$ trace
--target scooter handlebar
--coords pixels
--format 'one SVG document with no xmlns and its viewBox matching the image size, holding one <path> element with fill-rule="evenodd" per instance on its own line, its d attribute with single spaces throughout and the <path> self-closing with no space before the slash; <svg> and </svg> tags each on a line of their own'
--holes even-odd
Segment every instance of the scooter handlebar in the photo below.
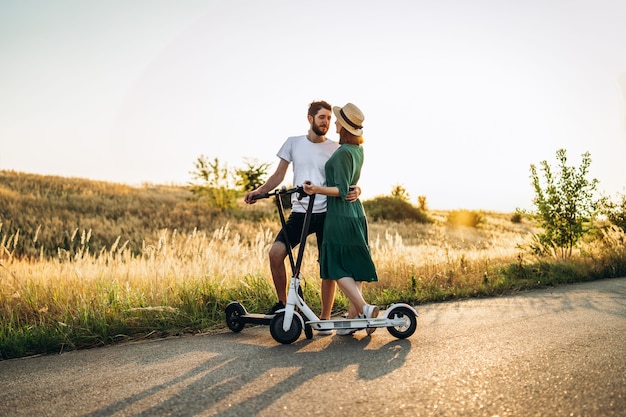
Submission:
<svg viewBox="0 0 626 417">
<path fill-rule="evenodd" d="M 265 193 L 261 194 L 255 195 L 251 197 L 251 200 L 255 201 L 258 200 L 268 198 L 270 197 L 270 193 Z"/>
<path fill-rule="evenodd" d="M 289 194 L 298 193 L 298 199 L 302 199 L 304 197 L 308 196 L 304 191 L 303 186 L 298 186 L 288 189 L 285 187 L 269 192 L 252 196 L 252 201 L 273 197 L 271 196 L 284 195 Z"/>
</svg>

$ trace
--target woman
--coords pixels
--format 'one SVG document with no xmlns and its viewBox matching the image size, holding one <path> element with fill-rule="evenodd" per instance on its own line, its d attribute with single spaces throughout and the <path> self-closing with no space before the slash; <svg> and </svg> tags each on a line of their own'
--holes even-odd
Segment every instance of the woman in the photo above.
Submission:
<svg viewBox="0 0 626 417">
<path fill-rule="evenodd" d="M 336 127 L 340 146 L 329 159 L 325 166 L 326 186 L 320 186 L 309 182 L 302 185 L 306 194 L 322 194 L 327 196 L 327 212 L 324 227 L 324 237 L 320 253 L 320 276 L 326 279 L 336 280 L 340 288 L 350 300 L 350 307 L 347 318 L 354 318 L 360 315 L 369 318 L 377 317 L 379 312 L 378 307 L 366 303 L 362 295 L 362 283 L 378 281 L 376 270 L 372 260 L 368 242 L 368 228 L 364 210 L 360 200 L 349 202 L 344 199 L 351 188 L 357 184 L 363 162 L 363 149 L 362 124 L 364 117 L 359 108 L 350 102 L 343 107 L 332 107 L 336 118 Z M 339 329 L 336 334 L 348 335 L 354 333 L 356 329 Z M 376 328 L 368 328 L 367 331 L 370 335 Z"/>
</svg>

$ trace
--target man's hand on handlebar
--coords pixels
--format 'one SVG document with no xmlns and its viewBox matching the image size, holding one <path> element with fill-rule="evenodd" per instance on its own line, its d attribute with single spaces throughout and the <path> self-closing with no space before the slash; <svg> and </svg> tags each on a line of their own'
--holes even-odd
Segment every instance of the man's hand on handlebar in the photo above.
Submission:
<svg viewBox="0 0 626 417">
<path fill-rule="evenodd" d="M 256 199 L 253 199 L 254 196 L 261 194 L 258 190 L 254 190 L 250 192 L 246 194 L 245 193 L 244 199 L 245 203 L 249 204 L 253 204 L 256 203 Z"/>
</svg>

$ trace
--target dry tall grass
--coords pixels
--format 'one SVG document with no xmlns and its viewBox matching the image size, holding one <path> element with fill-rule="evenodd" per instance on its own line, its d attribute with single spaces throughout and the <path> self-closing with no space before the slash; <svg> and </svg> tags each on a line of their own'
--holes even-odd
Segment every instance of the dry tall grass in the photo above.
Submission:
<svg viewBox="0 0 626 417">
<path fill-rule="evenodd" d="M 0 171 L 0 359 L 109 343 L 132 336 L 202 330 L 224 322 L 224 308 L 231 300 L 238 300 L 252 312 L 264 311 L 276 302 L 266 254 L 279 228 L 274 202 L 267 199 L 252 206 L 242 205 L 228 213 L 216 211 L 199 201 L 189 200 L 186 187 L 145 187 L 137 189 L 119 185 Z M 380 281 L 364 287 L 366 300 L 381 306 L 400 301 L 415 303 L 476 295 L 491 295 L 514 289 L 626 274 L 626 246 L 622 228 L 581 246 L 578 258 L 565 264 L 532 258 L 517 246 L 526 242 L 535 230 L 528 223 L 512 223 L 508 214 L 484 213 L 484 222 L 476 228 L 450 226 L 446 221 L 450 212 L 429 212 L 434 224 L 375 222 L 370 223 L 370 242 Z M 313 309 L 319 311 L 319 280 L 315 239 L 310 237 L 304 259 L 305 297 Z M 338 292 L 335 305 L 337 311 L 347 308 L 347 300 Z"/>
<path fill-rule="evenodd" d="M 0 359 L 105 344 L 132 337 L 203 330 L 223 322 L 225 305 L 237 299 L 251 312 L 263 311 L 276 301 L 266 255 L 278 230 L 278 225 L 266 220 L 254 223 L 246 220 L 226 224 L 210 232 L 198 231 L 182 235 L 175 230 L 162 230 L 138 253 L 119 240 L 95 253 L 89 249 L 90 231 L 73 231 L 71 251 L 58 250 L 56 257 L 44 257 L 45 250 L 38 247 L 39 257 L 20 258 L 12 256 L 20 242 L 20 234 L 4 235 L 0 223 Z M 446 212 L 432 213 L 438 221 L 430 225 L 386 223 L 370 223 L 371 250 L 381 280 L 364 288 L 366 300 L 382 306 L 401 301 L 415 303 L 467 296 L 498 293 L 530 280 L 535 285 L 542 276 L 548 277 L 551 264 L 527 262 L 519 245 L 528 241 L 534 231 L 531 225 L 511 223 L 508 215 L 487 212 L 485 224 L 478 228 L 456 227 L 445 224 Z M 619 275 L 626 271 L 625 234 L 615 227 L 599 242 L 591 242 L 581 248 L 581 264 L 553 265 L 558 271 L 555 279 L 548 278 L 546 284 Z M 305 297 L 313 309 L 320 310 L 317 254 L 314 237 L 309 237 L 302 270 L 305 280 Z M 339 292 L 335 302 L 336 311 L 347 308 L 347 300 Z"/>
<path fill-rule="evenodd" d="M 172 298 L 180 289 L 207 288 L 221 292 L 254 282 L 273 299 L 273 293 L 267 255 L 279 226 L 266 222 L 259 224 L 241 222 L 235 225 L 226 224 L 210 233 L 198 231 L 185 235 L 169 230 L 162 230 L 154 244 L 144 244 L 141 254 L 134 256 L 124 243 L 117 241 L 108 248 L 94 254 L 89 251 L 89 231 L 74 232 L 73 239 L 81 240 L 74 252 L 59 250 L 57 257 L 25 260 L 11 258 L 12 251 L 19 243 L 19 235 L 2 236 L 0 279 L 0 296 L 3 320 L 9 318 L 17 325 L 46 320 L 47 316 L 57 317 L 77 315 L 82 308 L 106 309 L 113 305 L 128 309 L 177 305 L 181 300 Z M 414 285 L 416 280 L 429 287 L 449 284 L 452 279 L 481 282 L 492 265 L 515 261 L 519 251 L 517 247 L 532 230 L 527 225 L 514 225 L 503 215 L 491 214 L 485 226 L 479 229 L 448 226 L 442 223 L 431 225 L 380 223 L 370 224 L 371 248 L 380 278 L 379 283 L 370 285 L 367 291 L 374 294 Z M 311 293 L 319 290 L 317 255 L 315 241 L 311 236 L 305 255 L 302 270 Z"/>
</svg>

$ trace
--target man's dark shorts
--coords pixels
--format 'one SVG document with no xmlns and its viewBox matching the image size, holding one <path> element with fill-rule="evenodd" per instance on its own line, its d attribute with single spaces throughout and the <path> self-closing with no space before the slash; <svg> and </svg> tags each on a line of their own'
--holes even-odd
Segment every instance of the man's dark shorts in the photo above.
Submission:
<svg viewBox="0 0 626 417">
<path fill-rule="evenodd" d="M 287 242 L 285 236 L 286 231 L 288 241 L 292 248 L 299 245 L 305 218 L 305 213 L 297 213 L 291 212 L 285 224 L 285 226 L 278 234 L 275 240 L 284 243 L 287 247 Z M 316 239 L 318 248 L 318 252 L 321 247 L 323 236 L 323 229 L 326 212 L 322 213 L 314 213 L 311 215 L 311 219 L 307 236 L 314 233 L 316 234 Z"/>
</svg>

